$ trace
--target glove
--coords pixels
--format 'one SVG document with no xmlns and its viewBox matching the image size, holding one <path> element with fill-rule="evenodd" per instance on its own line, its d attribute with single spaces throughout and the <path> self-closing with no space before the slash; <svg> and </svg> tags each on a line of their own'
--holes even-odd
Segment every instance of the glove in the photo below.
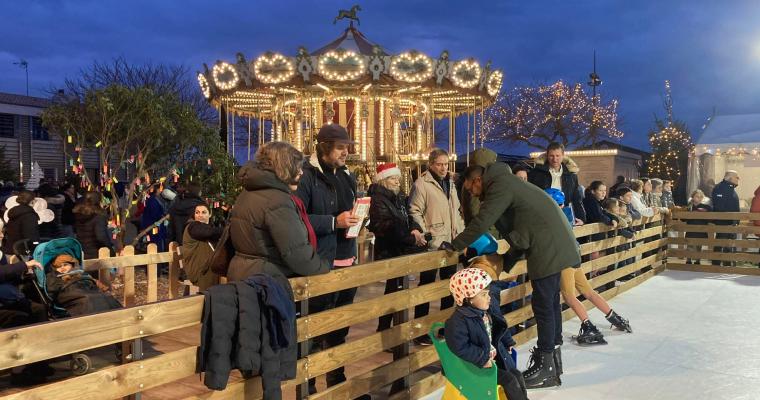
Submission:
<svg viewBox="0 0 760 400">
<path fill-rule="evenodd" d="M 508 273 L 509 273 L 516 263 L 518 261 L 519 261 L 522 255 L 522 252 L 517 250 L 516 248 L 512 247 L 503 256 L 503 270 Z"/>
<path fill-rule="evenodd" d="M 459 259 L 459 263 L 460 263 L 466 267 L 472 259 L 478 256 L 477 252 L 474 248 L 467 247 L 464 252 L 460 254 Z"/>
<path fill-rule="evenodd" d="M 440 245 L 438 249 L 439 250 L 445 250 L 451 252 L 455 252 L 456 250 L 451 243 L 447 242 L 448 241 L 443 241 Z"/>
</svg>

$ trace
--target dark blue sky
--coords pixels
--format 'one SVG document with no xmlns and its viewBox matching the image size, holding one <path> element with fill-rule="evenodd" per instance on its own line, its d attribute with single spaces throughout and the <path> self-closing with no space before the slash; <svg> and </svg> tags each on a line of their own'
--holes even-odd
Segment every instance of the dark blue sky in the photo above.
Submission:
<svg viewBox="0 0 760 400">
<path fill-rule="evenodd" d="M 362 1 L 360 31 L 392 52 L 416 48 L 434 57 L 447 48 L 455 59 L 472 56 L 483 61 L 490 59 L 506 73 L 505 87 L 562 80 L 585 82 L 591 67 L 593 49 L 597 50 L 604 99 L 619 98 L 626 144 L 647 149 L 646 131 L 653 123 L 653 113 L 663 114 L 661 97 L 665 78 L 672 82 L 676 118 L 685 120 L 696 137 L 715 106 L 720 114 L 760 112 L 760 0 L 641 0 L 471 1 Z M 344 24 L 331 25 L 338 9 L 350 7 L 355 1 L 54 1 L 16 1 L 0 2 L 0 91 L 18 93 L 25 92 L 24 73 L 12 63 L 23 57 L 29 62 L 31 95 L 41 95 L 92 62 L 122 56 L 134 63 L 148 62 L 185 64 L 197 70 L 203 62 L 213 63 L 217 59 L 234 60 L 235 52 L 242 51 L 250 60 L 267 49 L 294 55 L 299 44 L 313 50 L 338 36 Z"/>
</svg>

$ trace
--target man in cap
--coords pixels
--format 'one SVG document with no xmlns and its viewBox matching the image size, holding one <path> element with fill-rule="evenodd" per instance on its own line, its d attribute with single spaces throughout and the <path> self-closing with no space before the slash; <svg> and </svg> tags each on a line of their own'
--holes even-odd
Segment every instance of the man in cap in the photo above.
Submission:
<svg viewBox="0 0 760 400">
<path fill-rule="evenodd" d="M 354 144 L 344 127 L 334 123 L 323 126 L 318 133 L 316 150 L 304 166 L 296 194 L 303 202 L 317 237 L 317 252 L 321 258 L 330 260 L 334 268 L 352 267 L 356 260 L 356 250 L 355 239 L 346 237 L 347 229 L 362 222 L 352 212 L 356 196 L 357 182 L 345 166 L 350 144 Z M 357 289 L 353 288 L 312 298 L 309 302 L 309 312 L 314 313 L 352 303 Z M 321 345 L 327 348 L 336 346 L 344 342 L 350 328 L 346 327 L 326 334 L 314 340 L 314 347 Z M 343 366 L 327 373 L 327 386 L 333 386 L 346 380 Z M 316 392 L 313 378 L 310 382 L 310 392 Z"/>
</svg>

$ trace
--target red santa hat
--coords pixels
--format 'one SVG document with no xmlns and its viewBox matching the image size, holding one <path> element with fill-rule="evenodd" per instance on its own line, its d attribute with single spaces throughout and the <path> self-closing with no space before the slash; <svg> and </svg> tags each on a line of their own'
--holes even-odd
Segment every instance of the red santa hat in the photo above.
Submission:
<svg viewBox="0 0 760 400">
<path fill-rule="evenodd" d="M 376 169 L 377 174 L 375 178 L 378 182 L 384 179 L 388 178 L 392 176 L 400 176 L 401 172 L 395 163 L 386 163 L 382 164 L 379 164 Z"/>
<path fill-rule="evenodd" d="M 465 299 L 473 297 L 488 287 L 488 286 L 492 281 L 492 279 L 486 271 L 478 268 L 466 268 L 458 272 L 450 278 L 450 284 L 449 288 L 454 298 L 457 305 L 462 306 Z"/>
</svg>

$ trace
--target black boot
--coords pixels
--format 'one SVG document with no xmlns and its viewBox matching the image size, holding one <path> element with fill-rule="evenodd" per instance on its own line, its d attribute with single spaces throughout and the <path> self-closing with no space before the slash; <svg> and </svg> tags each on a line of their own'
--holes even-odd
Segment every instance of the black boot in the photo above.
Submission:
<svg viewBox="0 0 760 400">
<path fill-rule="evenodd" d="M 554 362 L 557 370 L 558 375 L 562 375 L 563 373 L 563 369 L 561 351 L 561 345 L 555 345 L 555 347 L 553 355 Z"/>
<path fill-rule="evenodd" d="M 620 316 L 613 310 L 611 310 L 609 315 L 606 318 L 613 326 L 619 329 L 627 332 L 632 334 L 632 329 L 630 325 L 628 320 L 625 319 Z"/>
<path fill-rule="evenodd" d="M 588 345 L 607 344 L 607 343 L 603 336 L 595 326 L 588 319 L 582 323 L 578 336 L 572 337 L 577 341 L 579 345 Z"/>
<path fill-rule="evenodd" d="M 542 388 L 562 385 L 554 363 L 554 352 L 543 352 L 536 348 L 531 350 L 531 355 L 527 369 L 523 374 L 527 389 Z"/>
</svg>

